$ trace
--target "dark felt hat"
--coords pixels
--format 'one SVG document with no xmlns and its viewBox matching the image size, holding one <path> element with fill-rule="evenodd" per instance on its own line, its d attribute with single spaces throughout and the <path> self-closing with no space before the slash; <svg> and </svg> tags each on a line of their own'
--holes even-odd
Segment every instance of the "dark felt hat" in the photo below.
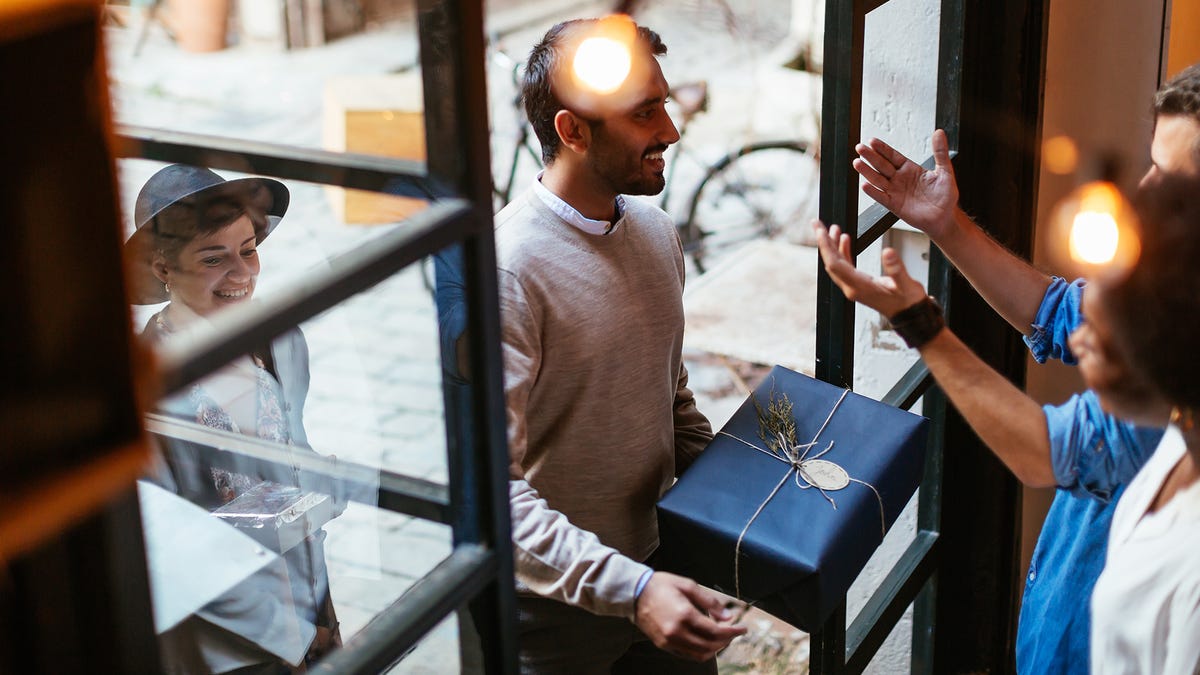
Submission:
<svg viewBox="0 0 1200 675">
<path fill-rule="evenodd" d="M 257 242 L 261 243 L 273 230 L 287 210 L 291 198 L 288 189 L 279 181 L 258 177 L 227 180 L 207 168 L 176 164 L 165 167 L 153 175 L 141 189 L 136 200 L 134 216 L 137 229 L 124 246 L 131 267 L 132 301 L 136 304 L 155 304 L 169 299 L 164 286 L 153 273 L 154 235 L 174 230 L 168 224 L 175 218 L 196 217 L 210 205 L 222 200 L 234 200 L 252 207 L 266 217 L 254 220 Z"/>
</svg>

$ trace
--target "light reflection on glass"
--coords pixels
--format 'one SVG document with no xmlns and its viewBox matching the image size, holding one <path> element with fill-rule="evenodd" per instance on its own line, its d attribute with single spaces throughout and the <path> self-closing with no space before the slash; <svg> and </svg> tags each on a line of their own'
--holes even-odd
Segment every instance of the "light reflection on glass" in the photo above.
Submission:
<svg viewBox="0 0 1200 675">
<path fill-rule="evenodd" d="M 1078 166 L 1079 152 L 1074 140 L 1064 135 L 1057 135 L 1048 139 L 1043 143 L 1042 152 L 1043 165 L 1052 173 L 1060 175 L 1068 175 L 1074 172 Z"/>
<path fill-rule="evenodd" d="M 575 74 L 580 82 L 597 93 L 607 94 L 617 90 L 629 75 L 631 64 L 631 58 L 629 46 L 615 39 L 607 37 L 592 37 L 584 40 L 577 49 L 573 64 Z"/>
</svg>

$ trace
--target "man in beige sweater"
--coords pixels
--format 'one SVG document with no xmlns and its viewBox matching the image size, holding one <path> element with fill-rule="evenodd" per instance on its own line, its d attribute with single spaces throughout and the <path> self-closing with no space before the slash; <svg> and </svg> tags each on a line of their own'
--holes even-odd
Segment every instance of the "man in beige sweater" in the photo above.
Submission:
<svg viewBox="0 0 1200 675">
<path fill-rule="evenodd" d="M 523 673 L 716 672 L 714 654 L 745 629 L 732 625 L 718 595 L 685 578 L 652 570 L 645 562 L 658 547 L 655 502 L 711 439 L 711 427 L 695 405 L 682 358 L 684 261 L 672 220 L 661 210 L 622 194 L 654 195 L 664 188 L 662 151 L 680 138 L 665 109 L 668 86 L 655 57 L 666 52 L 658 35 L 623 18 L 566 22 L 552 28 L 530 54 L 523 89 L 527 114 L 541 143 L 546 168 L 530 188 L 497 215 L 496 233 L 511 466 L 510 498 L 519 599 L 519 637 Z M 588 93 L 573 80 L 570 67 L 578 45 L 601 30 L 631 43 L 631 69 L 623 84 L 607 94 Z"/>
</svg>

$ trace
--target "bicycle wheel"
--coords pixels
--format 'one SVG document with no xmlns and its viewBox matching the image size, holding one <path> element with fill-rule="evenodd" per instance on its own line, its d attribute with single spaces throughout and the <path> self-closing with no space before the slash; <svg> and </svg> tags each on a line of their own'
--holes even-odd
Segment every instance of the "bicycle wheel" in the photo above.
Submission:
<svg viewBox="0 0 1200 675">
<path fill-rule="evenodd" d="M 740 246 L 755 238 L 784 236 L 796 243 L 808 243 L 809 222 L 817 213 L 819 185 L 819 163 L 808 151 L 808 144 L 800 141 L 769 141 L 746 145 L 726 155 L 710 166 L 696 188 L 689 202 L 686 220 L 680 225 L 680 232 L 699 272 L 703 273 Z"/>
</svg>

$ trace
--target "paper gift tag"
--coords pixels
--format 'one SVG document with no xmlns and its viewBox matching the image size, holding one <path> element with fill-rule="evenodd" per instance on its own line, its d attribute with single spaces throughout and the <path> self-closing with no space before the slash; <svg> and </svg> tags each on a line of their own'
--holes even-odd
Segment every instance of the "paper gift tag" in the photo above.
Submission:
<svg viewBox="0 0 1200 675">
<path fill-rule="evenodd" d="M 848 474 L 841 466 L 826 460 L 817 459 L 805 461 L 800 464 L 804 472 L 806 478 L 813 486 L 823 490 L 832 491 L 843 489 L 848 486 L 850 481 Z"/>
</svg>

